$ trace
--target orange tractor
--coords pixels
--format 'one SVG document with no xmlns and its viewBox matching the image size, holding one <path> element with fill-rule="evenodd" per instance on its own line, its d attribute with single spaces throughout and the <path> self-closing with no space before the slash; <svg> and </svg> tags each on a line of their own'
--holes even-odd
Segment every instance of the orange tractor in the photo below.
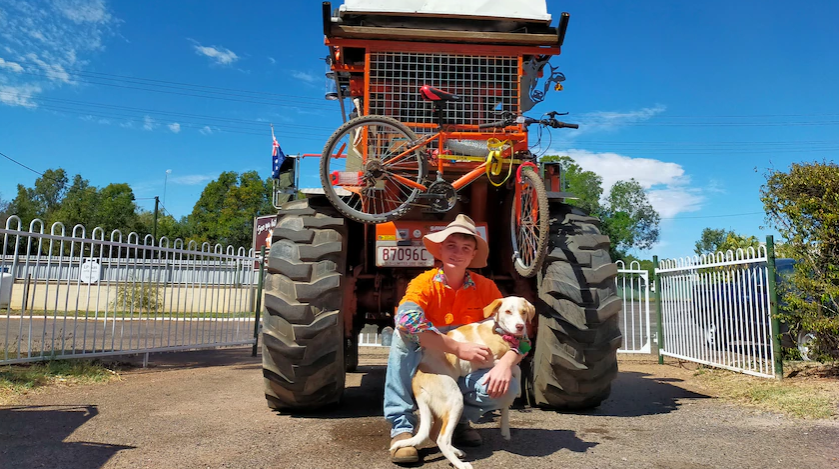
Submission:
<svg viewBox="0 0 839 469">
<path fill-rule="evenodd" d="M 322 189 L 304 191 L 307 197 L 285 203 L 280 209 L 268 259 L 263 324 L 263 366 L 266 398 L 271 409 L 314 409 L 341 401 L 346 373 L 358 365 L 358 333 L 367 323 L 392 328 L 394 312 L 411 278 L 435 264 L 421 242 L 424 234 L 441 229 L 460 212 L 471 216 L 490 245 L 491 259 L 481 273 L 495 281 L 503 293 L 524 296 L 537 306 L 537 318 L 529 335 L 535 339 L 534 351 L 522 366 L 528 404 L 559 409 L 581 409 L 596 406 L 608 397 L 617 369 L 616 352 L 623 340 L 617 323 L 622 304 L 616 293 L 617 268 L 609 257 L 609 238 L 600 233 L 598 220 L 565 203 L 559 164 L 541 163 L 531 150 L 533 129 L 577 127 L 557 120 L 555 111 L 536 119 L 524 116 L 551 88 L 560 89 L 564 76 L 547 62 L 560 52 L 570 15 L 562 13 L 557 27 L 551 27 L 544 0 L 480 2 L 487 11 L 462 13 L 470 2 L 398 2 L 348 0 L 334 13 L 329 3 L 323 3 L 323 26 L 335 96 L 345 114 L 345 103 L 352 103 L 350 117 L 328 140 L 319 161 Z"/>
</svg>

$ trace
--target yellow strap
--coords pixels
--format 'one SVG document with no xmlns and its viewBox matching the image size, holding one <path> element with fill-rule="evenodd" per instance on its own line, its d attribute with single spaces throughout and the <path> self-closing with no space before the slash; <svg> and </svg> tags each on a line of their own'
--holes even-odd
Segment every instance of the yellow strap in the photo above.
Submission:
<svg viewBox="0 0 839 469">
<path fill-rule="evenodd" d="M 505 146 L 512 144 L 510 140 L 501 141 L 496 138 L 491 138 L 486 141 L 489 153 L 486 159 L 486 168 L 487 178 L 494 187 L 499 187 L 505 183 L 512 176 L 513 159 L 508 160 L 508 174 L 500 182 L 496 183 L 492 178 L 493 175 L 497 176 L 502 173 L 503 165 L 505 161 L 500 158 Z"/>
</svg>

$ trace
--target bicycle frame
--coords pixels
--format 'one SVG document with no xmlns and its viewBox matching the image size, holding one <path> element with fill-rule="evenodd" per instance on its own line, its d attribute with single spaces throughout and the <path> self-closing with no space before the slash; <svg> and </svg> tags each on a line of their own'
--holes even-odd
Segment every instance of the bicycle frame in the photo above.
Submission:
<svg viewBox="0 0 839 469">
<path fill-rule="evenodd" d="M 444 148 L 446 140 L 453 139 L 486 140 L 498 134 L 486 134 L 471 132 L 453 132 L 441 130 L 422 138 L 406 150 L 382 163 L 386 165 L 392 163 L 436 140 L 438 141 L 438 148 Z M 439 180 L 445 174 L 446 160 L 483 161 L 480 164 L 452 182 L 452 186 L 455 190 L 459 190 L 478 179 L 485 173 L 488 162 L 486 158 L 453 155 L 449 158 L 442 154 L 437 156 L 437 166 L 436 170 Z M 506 151 L 512 154 L 526 147 L 526 133 L 521 132 L 506 134 L 514 144 Z M 389 175 L 407 186 L 424 192 L 428 190 L 427 186 L 395 174 Z M 507 164 L 520 164 L 522 160 L 511 158 L 499 160 Z"/>
</svg>

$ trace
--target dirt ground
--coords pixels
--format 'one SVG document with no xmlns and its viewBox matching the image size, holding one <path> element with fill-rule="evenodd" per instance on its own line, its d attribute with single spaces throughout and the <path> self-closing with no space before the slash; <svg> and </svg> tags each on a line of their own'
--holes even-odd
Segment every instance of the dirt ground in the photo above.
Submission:
<svg viewBox="0 0 839 469">
<path fill-rule="evenodd" d="M 250 357 L 249 347 L 223 350 L 152 355 L 149 368 L 127 371 L 120 382 L 103 385 L 59 387 L 21 397 L 16 405 L 0 407 L 0 468 L 326 468 L 392 468 L 387 455 L 388 426 L 381 416 L 384 355 L 372 349 L 362 356 L 359 372 L 349 374 L 343 406 L 328 412 L 308 415 L 282 415 L 267 409 L 262 392 L 261 359 Z M 712 398 L 696 382 L 693 371 L 672 361 L 660 366 L 649 360 L 622 357 L 611 397 L 596 410 L 585 413 L 561 413 L 523 408 L 512 412 L 512 441 L 501 440 L 492 415 L 478 426 L 485 445 L 468 451 L 467 458 L 477 469 L 495 467 L 555 468 L 560 467 L 689 469 L 712 468 L 836 469 L 839 465 L 839 420 L 799 420 Z M 449 468 L 449 464 L 434 447 L 421 450 L 425 468 Z"/>
</svg>

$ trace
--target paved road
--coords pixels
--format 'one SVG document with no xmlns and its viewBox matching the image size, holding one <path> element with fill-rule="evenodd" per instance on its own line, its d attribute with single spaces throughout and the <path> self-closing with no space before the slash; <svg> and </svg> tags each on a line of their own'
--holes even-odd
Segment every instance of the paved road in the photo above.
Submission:
<svg viewBox="0 0 839 469">
<path fill-rule="evenodd" d="M 60 315 L 58 319 L 14 316 L 8 319 L 4 315 L 0 317 L 0 360 L 4 359 L 3 350 L 8 350 L 10 358 L 25 357 L 29 356 L 29 349 L 35 357 L 43 351 L 47 354 L 64 350 L 68 353 L 97 352 L 120 350 L 131 350 L 204 344 L 242 342 L 253 338 L 253 318 L 236 318 L 224 317 L 216 318 L 172 319 L 163 317 L 154 319 L 142 318 L 114 320 L 110 318 L 97 320 L 81 318 L 75 319 L 70 314 L 66 320 Z"/>
<path fill-rule="evenodd" d="M 329 468 L 392 468 L 387 456 L 388 428 L 381 415 L 383 356 L 368 348 L 358 372 L 349 375 L 344 406 L 332 411 L 307 415 L 281 415 L 267 409 L 263 395 L 260 358 L 250 358 L 248 348 L 151 356 L 153 367 L 129 372 L 122 381 L 106 385 L 53 389 L 43 394 L 27 395 L 15 406 L 0 408 L 0 467 L 5 468 Z M 476 469 L 499 467 L 551 469 L 560 467 L 690 469 L 733 468 L 834 469 L 839 466 L 839 421 L 799 421 L 748 409 L 713 399 L 689 387 L 692 371 L 673 365 L 662 366 L 621 358 L 621 373 L 613 385 L 612 397 L 594 412 L 565 414 L 531 409 L 515 410 L 512 415 L 513 441 L 501 440 L 494 422 L 479 424 L 485 445 L 467 452 Z M 421 450 L 427 468 L 445 469 L 450 466 L 435 448 Z"/>
</svg>

